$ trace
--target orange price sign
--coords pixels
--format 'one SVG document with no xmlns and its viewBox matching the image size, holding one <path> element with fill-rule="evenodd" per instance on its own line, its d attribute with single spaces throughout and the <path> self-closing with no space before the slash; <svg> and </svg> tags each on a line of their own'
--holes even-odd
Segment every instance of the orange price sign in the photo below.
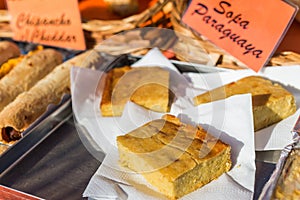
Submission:
<svg viewBox="0 0 300 200">
<path fill-rule="evenodd" d="M 13 39 L 19 41 L 23 41 L 42 44 L 46 45 L 72 49 L 77 50 L 85 50 L 86 48 L 81 22 L 80 13 L 77 0 L 7 0 L 8 11 L 12 17 L 11 24 L 14 34 Z"/>
<path fill-rule="evenodd" d="M 252 69 L 257 72 L 266 64 L 276 49 L 288 29 L 298 10 L 297 6 L 293 5 L 281 0 L 229 0 L 225 1 L 197 0 L 192 0 L 181 21 L 199 33 L 203 35 L 218 46 L 222 48 L 238 59 Z"/>
</svg>

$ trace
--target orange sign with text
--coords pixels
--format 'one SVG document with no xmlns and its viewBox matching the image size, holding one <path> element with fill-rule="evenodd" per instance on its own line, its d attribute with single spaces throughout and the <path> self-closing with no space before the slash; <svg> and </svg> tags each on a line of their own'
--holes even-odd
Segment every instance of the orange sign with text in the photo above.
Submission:
<svg viewBox="0 0 300 200">
<path fill-rule="evenodd" d="M 182 19 L 183 22 L 190 27 L 207 38 L 218 46 L 222 48 L 245 64 L 250 68 L 257 72 L 265 65 L 276 49 L 285 33 L 289 27 L 297 12 L 297 7 L 280 0 L 229 0 L 225 1 L 197 0 L 192 0 Z"/>
<path fill-rule="evenodd" d="M 80 13 L 77 0 L 7 0 L 8 11 L 12 17 L 11 24 L 14 34 L 13 39 L 19 41 L 23 41 L 71 49 L 78 50 L 85 50 L 86 48 L 81 22 Z"/>
</svg>

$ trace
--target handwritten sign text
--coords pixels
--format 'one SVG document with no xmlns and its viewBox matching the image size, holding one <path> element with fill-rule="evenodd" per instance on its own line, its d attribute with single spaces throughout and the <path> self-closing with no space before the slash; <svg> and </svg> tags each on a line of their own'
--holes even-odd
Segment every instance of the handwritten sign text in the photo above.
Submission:
<svg viewBox="0 0 300 200">
<path fill-rule="evenodd" d="M 275 49 L 287 29 L 290 22 L 293 18 L 297 10 L 296 8 L 283 1 L 279 1 L 267 0 L 263 1 L 257 0 L 221 1 L 199 0 L 193 0 L 189 6 L 182 19 L 183 22 L 201 34 L 205 36 L 214 43 L 234 56 L 254 70 L 257 71 L 266 63 Z"/>
<path fill-rule="evenodd" d="M 11 0 L 7 0 L 7 3 L 9 11 L 12 16 L 12 28 L 14 32 L 14 39 L 16 40 L 37 43 L 48 45 L 79 50 L 83 50 L 86 48 L 83 34 L 77 0 L 17 0 L 19 1 Z"/>
</svg>

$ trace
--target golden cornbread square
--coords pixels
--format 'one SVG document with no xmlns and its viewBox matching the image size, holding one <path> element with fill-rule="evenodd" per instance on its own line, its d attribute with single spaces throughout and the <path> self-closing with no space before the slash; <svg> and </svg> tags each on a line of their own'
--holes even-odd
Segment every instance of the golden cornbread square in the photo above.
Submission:
<svg viewBox="0 0 300 200">
<path fill-rule="evenodd" d="M 231 147 L 207 133 L 204 129 L 180 122 L 179 119 L 171 115 L 167 115 L 160 119 L 154 120 L 136 129 L 125 135 L 117 137 L 117 143 L 120 157 L 119 160 L 121 165 L 141 174 L 144 178 L 160 192 L 171 199 L 177 199 L 207 184 L 229 170 L 231 166 L 230 153 Z"/>
<path fill-rule="evenodd" d="M 128 66 L 119 68 L 115 68 L 109 71 L 107 75 L 100 105 L 100 109 L 103 116 L 121 116 L 127 101 L 131 101 L 145 108 L 158 112 L 167 112 L 169 109 L 169 71 L 163 69 L 159 67 L 146 67 L 132 68 Z"/>
<path fill-rule="evenodd" d="M 197 105 L 227 98 L 234 95 L 241 94 L 251 93 L 252 97 L 252 103 L 254 123 L 254 130 L 256 131 L 278 122 L 288 117 L 296 112 L 296 104 L 294 96 L 280 85 L 264 78 L 259 76 L 250 76 L 241 79 L 235 82 L 230 83 L 212 90 L 204 93 L 193 98 L 194 104 Z"/>
</svg>

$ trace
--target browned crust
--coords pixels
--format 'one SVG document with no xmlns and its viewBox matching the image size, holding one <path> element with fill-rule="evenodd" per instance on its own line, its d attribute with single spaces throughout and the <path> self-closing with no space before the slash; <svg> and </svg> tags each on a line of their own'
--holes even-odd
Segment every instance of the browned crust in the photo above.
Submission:
<svg viewBox="0 0 300 200">
<path fill-rule="evenodd" d="M 100 105 L 100 109 L 103 116 L 109 115 L 107 110 L 110 108 L 104 108 L 107 107 L 111 107 L 111 94 L 112 88 L 113 76 L 113 72 L 112 70 L 108 72 L 105 78 L 105 85 L 102 93 L 102 97 Z M 112 112 L 113 111 L 109 112 L 112 113 Z"/>
<path fill-rule="evenodd" d="M 115 86 L 123 75 L 130 70 L 131 70 L 131 66 L 126 66 L 119 68 L 115 68 L 109 71 L 105 79 L 105 85 L 103 90 L 102 97 L 100 105 L 100 108 L 102 116 L 120 116 L 123 110 L 125 103 L 128 99 L 129 98 L 127 98 L 122 101 L 117 101 L 113 103 L 112 100 L 113 90 Z"/>
<path fill-rule="evenodd" d="M 8 41 L 1 41 L 0 44 L 0 65 L 1 65 L 9 59 L 11 58 L 18 57 L 21 53 L 19 48 L 15 43 Z"/>
<path fill-rule="evenodd" d="M 280 85 L 262 77 L 258 76 L 249 76 L 236 81 L 225 85 L 204 93 L 193 98 L 194 105 L 197 105 L 227 98 L 234 95 L 241 94 L 251 93 L 252 97 L 252 102 L 254 121 L 254 130 L 256 131 L 266 127 L 288 117 L 296 112 L 296 104 L 294 96 L 288 91 Z"/>
<path fill-rule="evenodd" d="M 259 76 L 249 76 L 236 81 L 225 85 L 204 93 L 195 97 L 194 98 L 194 104 L 197 105 L 204 103 L 207 103 L 213 101 L 224 99 L 233 95 L 251 93 L 253 97 L 254 96 L 259 96 L 267 94 L 272 95 L 273 98 L 279 98 L 280 96 L 287 95 L 291 95 L 289 91 L 285 90 L 283 87 L 278 84 L 273 84 L 271 81 Z M 267 91 L 263 89 L 267 87 L 268 91 Z"/>
<path fill-rule="evenodd" d="M 160 119 L 154 120 L 132 131 L 125 135 L 116 137 L 120 156 L 120 163 L 124 166 L 139 173 L 145 177 L 148 182 L 155 186 L 158 190 L 172 199 L 176 199 L 204 185 L 217 178 L 222 174 L 230 170 L 231 166 L 230 153 L 231 147 L 208 133 L 203 128 L 183 123 L 177 118 L 171 115 L 167 115 Z"/>
<path fill-rule="evenodd" d="M 105 80 L 105 86 L 102 95 L 102 99 L 100 104 L 100 108 L 102 116 L 121 116 L 126 102 L 130 100 L 135 103 L 148 109 L 158 112 L 167 112 L 170 106 L 169 83 L 169 72 L 159 67 L 149 67 L 131 68 L 128 66 L 124 66 L 126 67 L 112 69 L 108 73 Z"/>
<path fill-rule="evenodd" d="M 46 111 L 47 107 L 51 104 L 55 104 L 59 103 L 62 97 L 66 93 L 70 93 L 70 70 L 73 66 L 84 67 L 90 67 L 93 65 L 92 61 L 93 57 L 91 58 L 92 53 L 88 51 L 65 62 L 59 65 L 50 73 L 45 77 L 38 82 L 29 90 L 19 95 L 14 101 L 4 108 L 2 112 L 0 112 L 0 141 L 9 142 L 10 138 L 7 139 L 2 130 L 4 128 L 10 127 L 17 131 L 21 133 L 23 131 L 39 117 Z M 90 62 L 86 62 L 88 57 Z"/>
</svg>

